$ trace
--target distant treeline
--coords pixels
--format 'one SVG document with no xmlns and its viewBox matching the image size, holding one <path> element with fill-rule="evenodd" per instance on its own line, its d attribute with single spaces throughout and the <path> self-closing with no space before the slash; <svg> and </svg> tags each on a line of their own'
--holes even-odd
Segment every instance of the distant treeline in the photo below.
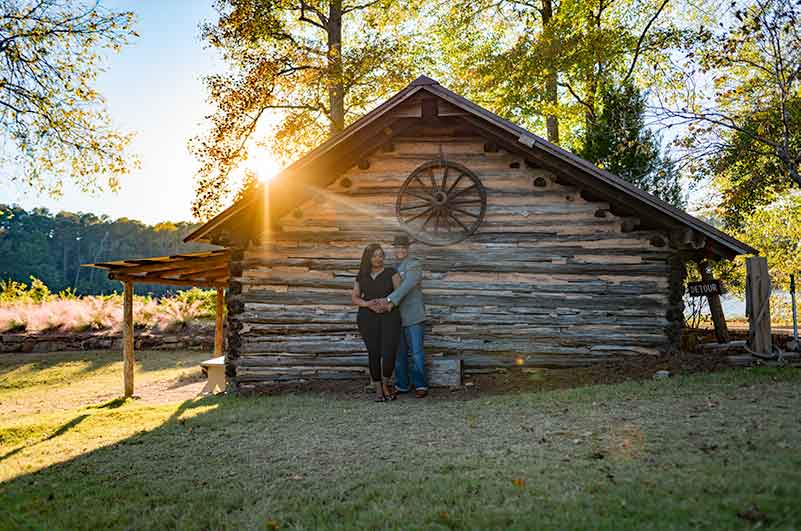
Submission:
<svg viewBox="0 0 801 531">
<path fill-rule="evenodd" d="M 89 213 L 60 212 L 56 214 L 40 208 L 29 211 L 0 204 L 0 279 L 29 283 L 31 275 L 40 279 L 54 292 L 70 288 L 82 295 L 105 294 L 121 290 L 121 283 L 108 279 L 105 270 L 81 267 L 81 264 L 140 257 L 158 256 L 211 249 L 211 246 L 183 243 L 181 239 L 199 225 L 185 222 L 165 222 L 150 226 L 138 221 L 125 218 L 112 220 L 107 216 L 99 216 Z M 159 295 L 176 291 L 175 287 L 144 285 L 136 286 L 137 293 Z"/>
</svg>

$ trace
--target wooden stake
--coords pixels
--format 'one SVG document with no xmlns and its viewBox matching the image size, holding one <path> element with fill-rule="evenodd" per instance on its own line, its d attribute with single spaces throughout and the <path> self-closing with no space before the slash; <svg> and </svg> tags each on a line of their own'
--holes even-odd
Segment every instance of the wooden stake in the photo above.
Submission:
<svg viewBox="0 0 801 531">
<path fill-rule="evenodd" d="M 729 333 L 719 294 L 711 294 L 707 296 L 711 315 L 714 326 L 716 336 L 718 343 L 728 343 L 730 339 Z M 702 282 L 711 284 L 714 280 L 708 269 L 708 265 L 706 261 L 702 261 L 698 263 L 698 267 L 701 277 Z"/>
<path fill-rule="evenodd" d="M 770 279 L 768 271 L 767 261 L 764 257 L 754 256 L 746 259 L 747 274 L 746 285 L 746 312 L 749 319 L 749 348 L 757 354 L 772 355 L 770 304 L 769 297 L 771 292 Z"/>
<path fill-rule="evenodd" d="M 218 287 L 216 291 L 216 314 L 215 337 L 215 348 L 214 353 L 215 357 L 224 355 L 223 315 L 224 313 L 224 289 Z"/>
<path fill-rule="evenodd" d="M 133 283 L 130 281 L 124 281 L 124 294 L 123 301 L 124 305 L 123 326 L 123 357 L 124 365 L 123 369 L 124 383 L 124 396 L 127 398 L 133 396 L 134 386 L 134 366 L 135 362 L 134 351 L 133 305 Z"/>
</svg>

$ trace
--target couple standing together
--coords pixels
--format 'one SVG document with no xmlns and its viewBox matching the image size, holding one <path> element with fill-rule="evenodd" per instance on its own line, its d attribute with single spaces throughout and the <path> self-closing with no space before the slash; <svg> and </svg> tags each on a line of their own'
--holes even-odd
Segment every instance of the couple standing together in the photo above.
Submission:
<svg viewBox="0 0 801 531">
<path fill-rule="evenodd" d="M 359 272 L 356 277 L 352 294 L 352 303 L 359 307 L 357 319 L 358 328 L 367 347 L 371 380 L 375 388 L 375 401 L 382 402 L 396 399 L 396 393 L 408 393 L 413 385 L 417 398 L 424 398 L 427 394 L 427 384 L 425 371 L 423 346 L 425 311 L 421 287 L 422 267 L 419 261 L 409 255 L 410 240 L 406 235 L 395 236 L 393 243 L 395 257 L 398 262 L 397 269 L 385 265 L 385 253 L 377 242 L 367 246 L 362 255 Z M 412 356 L 411 386 L 409 379 L 409 352 Z M 394 370 L 395 376 L 395 387 L 391 382 Z"/>
</svg>

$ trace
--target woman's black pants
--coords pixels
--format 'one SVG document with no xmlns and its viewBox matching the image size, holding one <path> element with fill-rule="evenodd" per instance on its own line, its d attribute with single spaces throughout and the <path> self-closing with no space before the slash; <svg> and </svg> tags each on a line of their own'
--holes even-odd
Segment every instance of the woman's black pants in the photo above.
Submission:
<svg viewBox="0 0 801 531">
<path fill-rule="evenodd" d="M 395 360 L 400 338 L 401 326 L 399 311 L 396 309 L 391 312 L 380 314 L 369 311 L 358 316 L 358 327 L 367 348 L 371 381 L 376 382 L 381 381 L 381 377 L 390 378 L 394 372 Z"/>
</svg>

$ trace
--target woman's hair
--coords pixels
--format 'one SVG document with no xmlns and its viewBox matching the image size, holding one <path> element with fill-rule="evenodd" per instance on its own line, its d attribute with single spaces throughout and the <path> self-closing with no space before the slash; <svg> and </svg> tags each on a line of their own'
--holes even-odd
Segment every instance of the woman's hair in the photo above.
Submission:
<svg viewBox="0 0 801 531">
<path fill-rule="evenodd" d="M 368 244 L 363 252 L 358 275 L 357 280 L 369 277 L 372 267 L 371 259 L 376 250 L 382 250 L 381 244 L 376 243 Z"/>
</svg>

